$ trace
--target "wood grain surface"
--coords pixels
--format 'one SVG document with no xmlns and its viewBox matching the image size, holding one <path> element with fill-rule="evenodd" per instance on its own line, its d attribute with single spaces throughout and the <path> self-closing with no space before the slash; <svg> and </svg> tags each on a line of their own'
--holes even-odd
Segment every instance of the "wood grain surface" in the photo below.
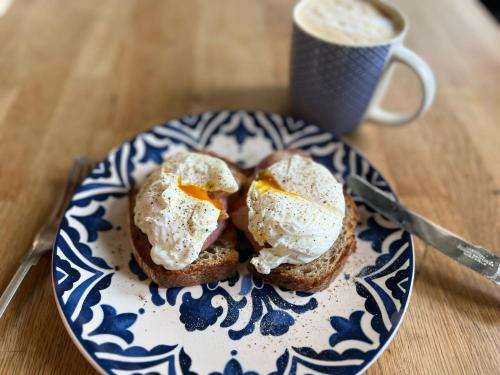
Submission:
<svg viewBox="0 0 500 375">
<path fill-rule="evenodd" d="M 253 109 L 288 113 L 287 80 L 292 1 L 276 0 L 161 1 L 157 0 L 15 0 L 0 22 L 0 290 L 5 288 L 37 229 L 41 226 L 63 186 L 74 156 L 81 153 L 100 160 L 111 148 L 152 125 L 174 117 L 207 110 L 230 109 Z M 382 172 L 408 206 L 457 233 L 500 254 L 500 30 L 494 20 L 474 0 L 397 0 L 412 24 L 406 43 L 428 61 L 436 74 L 438 93 L 430 112 L 414 124 L 396 128 L 367 124 L 346 139 L 360 149 Z M 410 306 L 398 335 L 367 374 L 498 374 L 500 370 L 500 289 L 416 240 L 417 272 Z M 45 257 L 29 274 L 0 323 L 0 374 L 83 374 L 94 372 L 72 343 L 58 315 L 51 286 L 49 255 Z M 419 101 L 419 87 L 416 78 L 404 68 L 398 70 L 386 102 L 391 109 L 412 109 Z"/>
</svg>

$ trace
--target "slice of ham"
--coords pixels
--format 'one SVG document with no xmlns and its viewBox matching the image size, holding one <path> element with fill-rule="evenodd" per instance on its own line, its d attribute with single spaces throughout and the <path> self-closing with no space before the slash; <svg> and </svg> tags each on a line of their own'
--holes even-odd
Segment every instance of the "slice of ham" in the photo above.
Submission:
<svg viewBox="0 0 500 375">
<path fill-rule="evenodd" d="M 237 193 L 231 194 L 226 192 L 219 191 L 215 192 L 209 192 L 210 197 L 218 200 L 221 204 L 223 208 L 219 216 L 217 227 L 209 236 L 203 244 L 202 251 L 208 248 L 217 240 L 228 224 L 227 220 L 229 217 L 228 212 L 228 208 L 235 199 L 238 199 L 239 194 Z M 245 184 L 247 177 L 242 171 L 242 170 L 237 164 L 230 161 L 213 152 L 203 149 L 197 149 L 196 152 L 216 157 L 223 160 L 228 166 L 240 189 Z"/>
<path fill-rule="evenodd" d="M 251 244 L 254 249 L 258 252 L 259 250 L 263 248 L 254 238 L 250 231 L 248 229 L 248 209 L 245 203 L 237 208 L 230 212 L 230 215 L 232 222 L 236 228 L 242 231 Z"/>
<path fill-rule="evenodd" d="M 227 221 L 228 220 L 219 218 L 217 227 L 216 228 L 209 236 L 204 243 L 202 247 L 202 251 L 206 250 L 209 247 L 217 240 L 222 233 L 226 227 L 227 223 Z"/>
<path fill-rule="evenodd" d="M 210 192 L 209 194 L 210 198 L 215 199 L 222 205 L 222 209 L 219 216 L 216 229 L 213 231 L 205 241 L 202 248 L 202 251 L 206 249 L 212 245 L 218 238 L 226 227 L 229 216 L 227 212 L 228 208 L 228 199 L 230 194 L 226 192 L 216 191 L 218 192 Z"/>
</svg>

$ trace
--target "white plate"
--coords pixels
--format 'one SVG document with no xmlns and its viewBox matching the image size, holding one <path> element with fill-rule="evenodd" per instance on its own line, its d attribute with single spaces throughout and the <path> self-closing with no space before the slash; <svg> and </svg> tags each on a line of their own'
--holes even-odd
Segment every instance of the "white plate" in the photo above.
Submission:
<svg viewBox="0 0 500 375">
<path fill-rule="evenodd" d="M 62 318 L 75 343 L 90 362 L 101 372 L 119 374 L 293 374 L 330 373 L 351 374 L 363 371 L 379 356 L 395 334 L 407 308 L 413 280 L 414 266 L 413 244 L 409 234 L 366 207 L 358 197 L 354 197 L 362 215 L 362 222 L 357 231 L 357 248 L 338 277 L 327 290 L 313 294 L 289 292 L 252 278 L 242 263 L 238 275 L 227 281 L 185 288 L 161 289 L 146 278 L 132 258 L 127 236 L 127 192 L 136 185 L 170 153 L 196 147 L 212 150 L 247 167 L 255 164 L 275 149 L 301 148 L 319 162 L 325 165 L 341 180 L 349 174 L 357 174 L 383 190 L 393 193 L 385 180 L 362 155 L 332 135 L 304 122 L 275 114 L 240 112 L 217 112 L 173 120 L 141 134 L 111 152 L 106 160 L 99 164 L 76 192 L 62 222 L 53 253 L 53 279 L 56 298 Z"/>
</svg>

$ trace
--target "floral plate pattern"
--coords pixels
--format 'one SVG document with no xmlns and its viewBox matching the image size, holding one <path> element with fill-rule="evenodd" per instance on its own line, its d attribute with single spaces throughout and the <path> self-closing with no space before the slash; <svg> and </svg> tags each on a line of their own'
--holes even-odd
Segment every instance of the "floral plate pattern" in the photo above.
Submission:
<svg viewBox="0 0 500 375">
<path fill-rule="evenodd" d="M 143 133 L 114 150 L 93 171 L 76 192 L 63 218 L 53 252 L 53 281 L 56 300 L 63 320 L 75 343 L 90 362 L 102 373 L 119 374 L 225 374 L 352 374 L 362 372 L 381 354 L 398 329 L 408 304 L 413 281 L 414 265 L 413 243 L 410 235 L 367 207 L 359 197 L 354 197 L 363 218 L 357 230 L 357 248 L 338 277 L 327 290 L 313 294 L 287 291 L 250 276 L 242 261 L 237 275 L 225 281 L 186 288 L 160 288 L 144 275 L 132 257 L 128 237 L 127 214 L 129 190 L 140 183 L 170 153 L 193 148 L 207 148 L 247 167 L 254 165 L 274 149 L 301 148 L 342 180 L 349 174 L 357 174 L 386 192 L 393 194 L 387 183 L 363 156 L 331 134 L 303 121 L 274 114 L 240 111 L 209 113 L 173 120 Z"/>
</svg>

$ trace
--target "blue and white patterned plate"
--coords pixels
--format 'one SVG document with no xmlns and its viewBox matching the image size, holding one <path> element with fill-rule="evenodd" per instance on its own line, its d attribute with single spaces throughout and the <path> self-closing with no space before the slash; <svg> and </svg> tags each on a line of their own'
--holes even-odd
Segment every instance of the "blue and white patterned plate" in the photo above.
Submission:
<svg viewBox="0 0 500 375">
<path fill-rule="evenodd" d="M 350 258 L 339 276 L 327 290 L 313 294 L 286 291 L 252 278 L 241 263 L 238 275 L 226 281 L 185 288 L 160 289 L 144 275 L 132 259 L 127 230 L 127 192 L 135 186 L 170 153 L 196 147 L 212 150 L 247 167 L 253 165 L 273 150 L 299 147 L 326 166 L 341 180 L 353 173 L 360 175 L 381 189 L 393 193 L 385 180 L 362 155 L 330 134 L 304 122 L 275 114 L 240 112 L 218 112 L 172 120 L 139 135 L 111 152 L 106 160 L 100 163 L 77 190 L 66 212 L 57 237 L 53 257 L 53 281 L 57 303 L 63 320 L 75 343 L 90 362 L 103 373 L 124 374 L 246 374 L 351 374 L 363 371 L 379 356 L 395 334 L 407 308 L 412 287 L 414 268 L 413 244 L 410 235 L 371 210 L 355 197 L 362 215 L 362 222 L 357 231 L 357 250 Z"/>
</svg>

